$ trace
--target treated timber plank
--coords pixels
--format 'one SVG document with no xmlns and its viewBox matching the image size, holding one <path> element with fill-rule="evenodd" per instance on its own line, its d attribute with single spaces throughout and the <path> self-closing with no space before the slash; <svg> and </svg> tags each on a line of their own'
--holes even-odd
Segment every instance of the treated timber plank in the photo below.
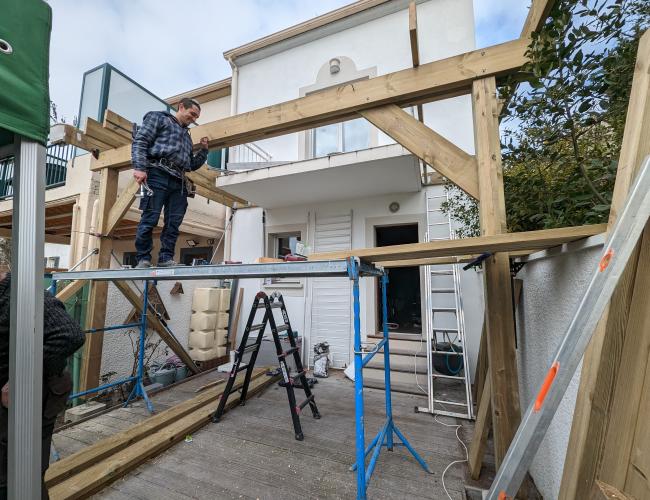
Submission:
<svg viewBox="0 0 650 500">
<path fill-rule="evenodd" d="M 552 8 L 556 0 L 531 0 L 531 5 L 520 36 L 523 38 L 527 38 L 531 37 L 532 33 L 538 31 L 544 24 L 549 15 Z"/>
<path fill-rule="evenodd" d="M 91 138 L 102 142 L 114 148 L 126 145 L 130 145 L 131 141 L 123 137 L 119 134 L 109 129 L 105 128 L 97 121 L 87 116 L 85 124 L 85 135 Z"/>
<path fill-rule="evenodd" d="M 360 115 L 399 143 L 416 156 L 429 165 L 475 199 L 479 199 L 479 189 L 476 159 L 439 134 L 434 131 L 394 104 L 389 104 L 377 108 L 361 111 Z"/>
<path fill-rule="evenodd" d="M 409 4 L 409 35 L 411 52 L 412 62 L 412 67 L 417 67 L 420 65 L 419 52 L 417 30 L 417 9 L 415 1 L 411 1 Z"/>
<path fill-rule="evenodd" d="M 605 438 L 601 470 L 598 477 L 607 483 L 623 489 L 626 483 L 634 443 L 638 437 L 639 428 L 650 429 L 638 420 L 640 415 L 647 420 L 649 415 L 640 413 L 640 404 L 646 383 L 645 375 L 650 349 L 650 318 L 647 293 L 650 288 L 650 231 L 646 230 L 643 235 L 629 311 L 624 343 L 622 349 L 620 366 L 612 396 L 608 430 Z"/>
<path fill-rule="evenodd" d="M 492 421 L 496 467 L 500 465 L 515 434 L 521 418 L 515 342 L 515 335 L 510 268 L 508 254 L 497 253 L 484 261 L 485 291 L 485 309 L 488 361 L 491 392 Z M 497 89 L 494 77 L 474 81 L 472 97 L 474 124 L 474 133 L 480 195 L 479 209 L 481 233 L 486 236 L 499 235 L 507 231 L 498 116 Z"/>
<path fill-rule="evenodd" d="M 444 99 L 470 93 L 473 80 L 491 75 L 500 76 L 515 73 L 529 60 L 525 54 L 529 40 L 518 39 L 513 41 L 473 51 L 370 79 L 342 85 L 300 98 L 226 118 L 195 127 L 190 130 L 194 144 L 198 144 L 202 136 L 208 136 L 210 149 L 228 147 L 354 118 L 359 111 L 387 104 L 404 106 Z M 126 146 L 102 153 L 91 165 L 91 170 L 98 170 L 104 167 L 125 168 L 130 165 L 130 148 Z"/>
<path fill-rule="evenodd" d="M 217 400 L 223 392 L 223 388 L 213 388 L 213 389 L 157 414 L 123 431 L 106 438 L 76 453 L 51 464 L 45 475 L 45 485 L 49 488 L 69 478 L 99 461 L 129 446 L 211 402 Z M 254 369 L 252 381 L 261 376 L 266 372 L 265 368 Z M 242 386 L 244 374 L 239 374 L 236 380 L 235 389 Z"/>
<path fill-rule="evenodd" d="M 178 355 L 182 362 L 194 373 L 198 373 L 199 370 L 183 346 L 173 335 L 170 331 L 155 314 L 153 307 L 149 304 L 147 315 L 148 324 L 153 328 L 174 353 Z M 143 309 L 143 304 L 142 300 L 136 292 L 129 286 L 127 282 L 121 281 L 113 281 L 114 284 L 140 314 Z M 98 283 L 109 283 L 107 282 L 95 282 Z"/>
<path fill-rule="evenodd" d="M 110 235 L 119 224 L 128 211 L 135 199 L 135 196 L 141 187 L 136 180 L 132 179 L 119 196 L 111 208 L 108 214 L 108 219 L 106 227 L 107 234 Z"/>
<path fill-rule="evenodd" d="M 51 500 L 83 498 L 99 490 L 106 485 L 130 471 L 149 458 L 156 455 L 180 441 L 188 434 L 194 432 L 209 422 L 216 408 L 216 400 L 201 407 L 168 425 L 138 441 L 136 445 L 128 447 L 93 465 L 82 472 L 48 489 Z M 262 376 L 251 383 L 247 394 L 250 398 L 281 378 L 279 376 L 271 377 Z M 225 406 L 228 411 L 240 403 L 239 397 L 232 397 Z"/>
<path fill-rule="evenodd" d="M 102 355 L 103 333 L 99 332 L 87 336 L 83 353 L 80 386 L 80 391 L 87 390 L 98 386 Z M 100 174 L 99 202 L 97 227 L 100 234 L 105 234 L 110 210 L 117 197 L 118 181 L 119 172 L 111 169 L 103 169 Z M 99 329 L 105 326 L 106 309 L 108 294 L 108 282 L 97 281 L 91 283 L 88 305 L 88 315 L 86 323 L 87 329 Z M 110 268 L 113 243 L 109 238 L 99 238 L 99 252 L 92 260 L 91 268 L 98 269 L 106 269 Z"/>
<path fill-rule="evenodd" d="M 639 246 L 630 259 L 627 267 L 593 336 L 585 353 L 560 492 L 560 500 L 583 498 L 589 495 L 601 465 L 602 451 L 607 430 L 612 399 L 625 342 L 627 325 L 632 299 L 639 252 Z M 640 40 L 627 113 L 624 133 L 609 219 L 609 228 L 613 225 L 624 205 L 628 192 L 643 158 L 650 153 L 650 32 L 646 32 Z M 626 462 L 627 451 L 622 449 L 617 457 Z M 617 488 L 622 486 L 615 481 L 610 483 Z M 617 425 L 614 420 L 609 425 Z"/>
<path fill-rule="evenodd" d="M 132 122 L 112 111 L 107 109 L 104 116 L 103 127 L 108 129 L 122 136 L 130 142 L 132 141 L 132 129 L 133 125 Z"/>
<path fill-rule="evenodd" d="M 70 283 L 56 294 L 56 298 L 63 302 L 65 302 L 71 298 L 79 292 L 87 282 L 86 280 L 77 280 Z"/>
<path fill-rule="evenodd" d="M 50 135 L 50 144 L 69 144 L 80 148 L 90 152 L 101 151 L 112 149 L 110 145 L 90 137 L 72 125 L 66 124 L 57 124 L 51 128 Z"/>
<path fill-rule="evenodd" d="M 319 260 L 344 259 L 351 256 L 355 256 L 370 262 L 381 262 L 442 257 L 450 257 L 487 252 L 512 252 L 520 250 L 528 251 L 545 249 L 603 233 L 606 229 L 606 224 L 600 224 L 516 233 L 499 234 L 455 240 L 449 240 L 371 248 L 365 248 L 342 251 L 316 253 L 309 256 L 308 260 Z"/>
<path fill-rule="evenodd" d="M 469 448 L 468 465 L 471 478 L 475 480 L 479 479 L 482 464 L 492 420 L 491 407 L 491 384 L 489 376 L 486 380 L 481 396 L 473 435 Z"/>
<path fill-rule="evenodd" d="M 186 174 L 187 178 L 196 184 L 199 185 L 212 192 L 217 196 L 221 196 L 231 201 L 243 204 L 248 203 L 244 199 L 228 193 L 216 187 L 215 182 L 218 173 L 211 171 L 205 164 L 202 167 L 192 172 Z"/>
<path fill-rule="evenodd" d="M 627 495 L 623 493 L 616 488 L 610 485 L 598 480 L 596 480 L 593 487 L 591 497 L 590 495 L 590 500 L 634 500 L 634 498 Z"/>
</svg>

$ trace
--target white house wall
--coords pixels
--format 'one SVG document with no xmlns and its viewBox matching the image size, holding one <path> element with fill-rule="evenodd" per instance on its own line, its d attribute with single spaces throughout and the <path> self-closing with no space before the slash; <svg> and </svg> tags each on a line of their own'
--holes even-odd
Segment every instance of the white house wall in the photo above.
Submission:
<svg viewBox="0 0 650 500">
<path fill-rule="evenodd" d="M 602 241 L 581 250 L 575 250 L 548 257 L 544 251 L 533 255 L 517 277 L 523 279 L 523 291 L 517 314 L 517 326 L 519 381 L 522 410 L 526 409 L 538 392 L 540 384 L 547 372 L 558 346 L 587 287 L 601 255 Z M 540 446 L 530 471 L 536 485 L 544 498 L 558 498 L 563 469 L 579 384 L 581 364 L 569 386 L 544 439 Z"/>
<path fill-rule="evenodd" d="M 444 188 L 440 186 L 434 186 L 415 194 L 399 194 L 352 200 L 309 206 L 305 205 L 267 210 L 265 226 L 267 232 L 279 232 L 302 230 L 308 246 L 313 241 L 314 221 L 315 214 L 331 215 L 352 213 L 352 248 L 375 247 L 374 226 L 419 223 L 420 241 L 424 241 L 424 233 L 426 229 L 426 219 L 424 208 L 426 191 L 442 193 Z M 309 282 L 305 279 L 301 288 L 265 287 L 262 280 L 243 280 L 241 286 L 245 288 L 245 299 L 238 331 L 240 338 L 255 292 L 262 290 L 270 292 L 277 288 L 284 294 L 292 326 L 302 335 L 309 336 Z M 238 210 L 233 223 L 233 259 L 247 263 L 253 262 L 256 258 L 267 254 L 263 234 L 265 230 L 262 223 L 262 208 Z M 468 271 L 461 274 L 465 311 L 469 358 L 473 374 L 483 320 L 483 301 L 482 274 L 475 271 Z M 361 330 L 365 336 L 375 330 L 376 307 L 373 280 L 361 279 Z M 401 208 L 395 215 L 387 209 L 392 202 L 398 202 Z M 421 277 L 421 290 L 424 298 L 424 281 Z M 310 358 L 310 352 L 305 352 L 305 359 Z M 274 362 L 271 355 L 267 361 Z M 309 346 L 309 337 L 305 342 Z"/>
<path fill-rule="evenodd" d="M 236 110 L 240 113 L 300 97 L 300 89 L 315 85 L 318 71 L 333 57 L 347 57 L 353 61 L 358 72 L 373 69 L 377 76 L 411 67 L 411 55 L 408 28 L 408 10 L 405 10 L 344 30 L 244 65 L 239 68 Z M 418 4 L 418 31 L 421 63 L 425 63 L 458 54 L 475 48 L 472 0 L 433 0 Z M 468 95 L 425 106 L 425 122 L 446 137 L 469 152 L 473 151 L 471 132 L 471 104 Z M 257 142 L 272 155 L 274 160 L 287 161 L 304 159 L 304 149 L 300 147 L 300 136 L 303 132 Z M 380 133 L 377 146 L 394 142 Z"/>
</svg>

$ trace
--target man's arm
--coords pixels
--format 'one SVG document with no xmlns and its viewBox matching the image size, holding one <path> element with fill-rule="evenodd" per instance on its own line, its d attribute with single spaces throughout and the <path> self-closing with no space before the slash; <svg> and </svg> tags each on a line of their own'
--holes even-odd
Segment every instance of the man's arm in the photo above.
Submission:
<svg viewBox="0 0 650 500">
<path fill-rule="evenodd" d="M 148 164 L 147 156 L 149 149 L 154 142 L 158 132 L 159 126 L 159 114 L 151 112 L 146 114 L 143 120 L 143 124 L 139 127 L 135 137 L 132 143 L 132 163 L 134 171 L 134 176 L 139 183 L 143 182 L 146 178 L 146 172 Z"/>
<path fill-rule="evenodd" d="M 203 137 L 200 142 L 201 144 L 201 149 L 197 153 L 193 155 L 190 161 L 190 170 L 194 171 L 200 168 L 206 162 L 208 153 L 208 137 Z"/>
</svg>

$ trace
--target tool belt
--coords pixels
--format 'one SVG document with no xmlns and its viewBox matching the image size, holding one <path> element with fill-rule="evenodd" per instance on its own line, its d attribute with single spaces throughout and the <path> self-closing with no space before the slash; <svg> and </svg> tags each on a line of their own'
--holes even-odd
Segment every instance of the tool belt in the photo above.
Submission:
<svg viewBox="0 0 650 500">
<path fill-rule="evenodd" d="M 149 160 L 151 165 L 156 166 L 164 166 L 180 172 L 182 176 L 181 181 L 183 185 L 183 188 L 187 194 L 187 197 L 194 198 L 196 193 L 196 187 L 194 183 L 186 177 L 186 173 L 184 169 L 173 162 L 166 158 L 153 158 Z"/>
</svg>

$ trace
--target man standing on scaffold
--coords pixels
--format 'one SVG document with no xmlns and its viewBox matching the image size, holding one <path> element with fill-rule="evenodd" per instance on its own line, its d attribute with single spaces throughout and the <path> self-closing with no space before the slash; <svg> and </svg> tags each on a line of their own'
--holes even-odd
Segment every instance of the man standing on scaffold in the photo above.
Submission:
<svg viewBox="0 0 650 500">
<path fill-rule="evenodd" d="M 146 113 L 142 125 L 136 130 L 132 146 L 132 160 L 134 177 L 141 187 L 140 196 L 141 219 L 138 225 L 135 244 L 137 253 L 137 268 L 151 268 L 153 242 L 152 237 L 153 229 L 157 224 L 161 213 L 164 208 L 164 224 L 160 239 L 160 248 L 157 266 L 162 267 L 171 267 L 180 265 L 173 260 L 180 227 L 188 205 L 187 196 L 193 196 L 185 176 L 186 172 L 197 170 L 206 162 L 208 150 L 208 137 L 203 137 L 200 142 L 202 148 L 194 155 L 193 146 L 188 127 L 199 118 L 201 110 L 199 103 L 193 99 L 185 98 L 180 101 L 176 115 L 160 111 Z"/>
</svg>

